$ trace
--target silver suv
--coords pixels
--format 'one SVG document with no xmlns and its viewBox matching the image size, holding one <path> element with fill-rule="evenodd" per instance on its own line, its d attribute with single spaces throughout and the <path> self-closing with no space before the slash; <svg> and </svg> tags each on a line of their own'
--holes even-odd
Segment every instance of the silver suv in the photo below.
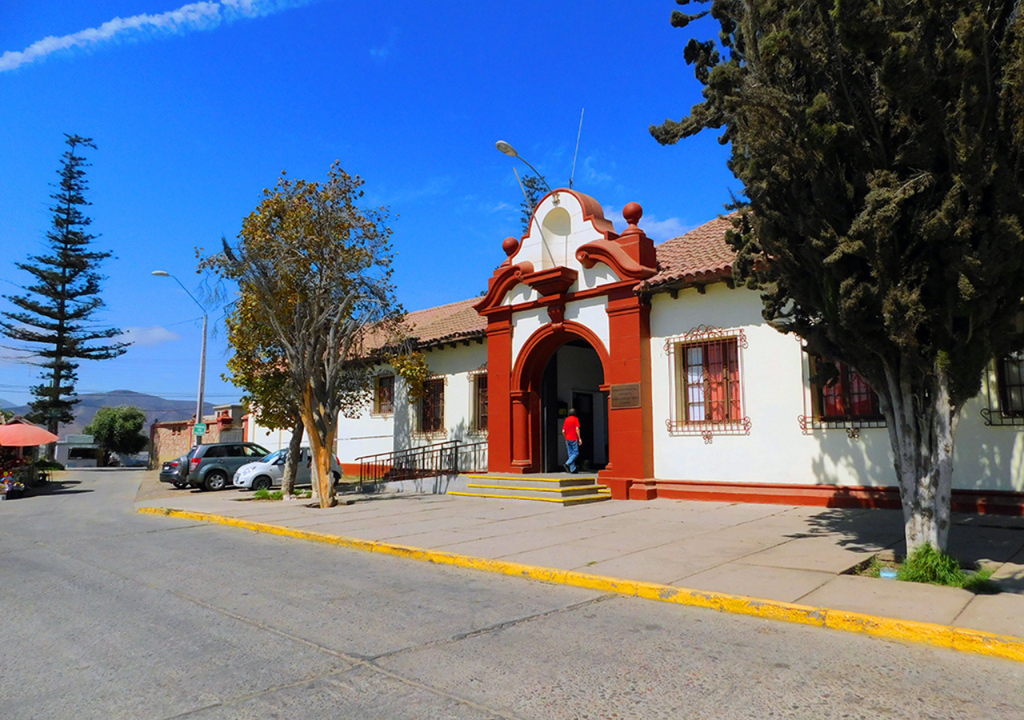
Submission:
<svg viewBox="0 0 1024 720">
<path fill-rule="evenodd" d="M 191 486 L 207 490 L 220 490 L 227 486 L 237 470 L 244 465 L 261 460 L 270 453 L 264 448 L 254 443 L 229 442 L 201 445 L 196 448 L 189 461 L 187 480 Z"/>
</svg>

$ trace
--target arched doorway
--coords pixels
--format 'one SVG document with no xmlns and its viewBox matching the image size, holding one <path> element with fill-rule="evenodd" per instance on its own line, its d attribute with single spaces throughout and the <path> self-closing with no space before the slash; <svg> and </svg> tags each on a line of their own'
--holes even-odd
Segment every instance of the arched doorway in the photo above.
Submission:
<svg viewBox="0 0 1024 720">
<path fill-rule="evenodd" d="M 570 408 L 575 409 L 579 420 L 582 444 L 578 466 L 581 471 L 595 471 L 604 468 L 608 461 L 608 415 L 607 394 L 600 389 L 604 383 L 603 368 L 597 351 L 583 339 L 572 339 L 552 353 L 543 371 L 540 388 L 541 438 L 541 472 L 561 472 L 567 457 L 567 451 L 560 429 Z"/>
<path fill-rule="evenodd" d="M 559 472 L 567 455 L 561 435 L 561 424 L 569 408 L 575 407 L 580 418 L 586 468 L 594 472 L 608 463 L 610 449 L 606 376 L 608 367 L 608 353 L 600 339 L 587 327 L 573 322 L 548 324 L 532 335 L 521 351 L 513 369 L 511 386 L 512 394 L 512 466 L 522 472 Z"/>
</svg>

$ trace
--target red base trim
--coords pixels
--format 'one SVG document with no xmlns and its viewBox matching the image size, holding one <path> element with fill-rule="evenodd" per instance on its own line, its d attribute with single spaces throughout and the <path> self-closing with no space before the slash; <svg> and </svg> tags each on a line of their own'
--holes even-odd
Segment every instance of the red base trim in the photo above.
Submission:
<svg viewBox="0 0 1024 720">
<path fill-rule="evenodd" d="M 655 498 L 724 502 L 736 502 L 843 508 L 888 509 L 900 509 L 901 504 L 898 487 L 807 485 L 776 485 L 658 480 L 654 484 Z M 951 508 L 957 512 L 1024 516 L 1024 492 L 960 490 L 954 489 Z M 631 487 L 629 499 L 651 499 L 646 497 L 635 497 Z"/>
<path fill-rule="evenodd" d="M 350 477 L 360 477 L 361 467 L 360 463 L 349 463 L 341 462 L 340 466 L 343 474 Z M 392 467 L 384 465 L 386 466 L 382 466 L 382 471 L 386 473 L 390 471 Z"/>
</svg>

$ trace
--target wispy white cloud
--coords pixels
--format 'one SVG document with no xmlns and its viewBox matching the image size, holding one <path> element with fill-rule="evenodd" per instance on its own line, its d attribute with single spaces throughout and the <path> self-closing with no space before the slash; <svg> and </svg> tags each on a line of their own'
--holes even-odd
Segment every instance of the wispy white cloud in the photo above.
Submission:
<svg viewBox="0 0 1024 720">
<path fill-rule="evenodd" d="M 136 346 L 149 347 L 154 347 L 167 342 L 175 341 L 181 339 L 180 335 L 161 326 L 153 326 L 149 327 L 125 327 L 122 335 L 117 338 L 118 341 L 129 342 Z"/>
<path fill-rule="evenodd" d="M 158 14 L 141 14 L 126 18 L 116 17 L 98 26 L 60 37 L 50 36 L 36 42 L 22 51 L 7 51 L 0 55 L 0 72 L 8 71 L 58 52 L 76 49 L 93 49 L 113 41 L 137 41 L 210 29 L 239 19 L 260 17 L 309 4 L 317 0 L 220 0 L 189 3 L 177 9 Z"/>
<path fill-rule="evenodd" d="M 606 185 L 612 181 L 613 177 L 610 173 L 597 167 L 600 164 L 611 169 L 615 169 L 615 164 L 602 161 L 594 156 L 587 156 L 577 169 L 581 176 L 581 180 L 590 185 Z"/>
<path fill-rule="evenodd" d="M 370 49 L 371 56 L 380 61 L 386 60 L 390 56 L 395 53 L 400 32 L 399 28 L 392 28 L 389 33 L 387 41 L 383 45 L 375 46 Z"/>
<path fill-rule="evenodd" d="M 657 216 L 645 214 L 640 220 L 639 227 L 653 240 L 657 243 L 680 236 L 694 229 L 698 225 L 686 224 L 678 216 L 660 220 Z M 610 220 L 619 233 L 626 228 L 626 223 L 622 216 L 622 208 L 611 206 L 604 206 L 603 211 L 606 219 Z"/>
</svg>

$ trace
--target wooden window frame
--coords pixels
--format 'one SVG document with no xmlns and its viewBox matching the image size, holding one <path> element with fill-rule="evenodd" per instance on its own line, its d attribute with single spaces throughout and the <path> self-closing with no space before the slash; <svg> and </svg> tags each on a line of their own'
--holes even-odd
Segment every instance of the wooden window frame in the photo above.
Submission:
<svg viewBox="0 0 1024 720">
<path fill-rule="evenodd" d="M 1024 349 L 993 360 L 994 368 L 989 372 L 986 384 L 987 404 L 981 411 L 986 426 L 1006 426 L 1024 428 L 1024 402 L 1020 408 L 1015 407 L 1010 395 L 1010 389 L 1020 389 L 1024 395 Z M 1016 369 L 1020 383 L 1010 383 L 1007 377 L 1009 364 L 1017 365 Z"/>
<path fill-rule="evenodd" d="M 444 389 L 447 382 L 446 378 L 435 376 L 424 381 L 424 394 L 417 404 L 418 408 L 417 415 L 417 435 L 423 437 L 447 437 L 447 430 L 445 424 L 445 394 Z M 427 413 L 433 408 L 439 408 L 439 413 L 428 428 Z M 436 389 L 434 398 L 431 397 L 432 389 Z"/>
<path fill-rule="evenodd" d="M 371 415 L 376 416 L 388 417 L 393 416 L 394 412 L 395 384 L 395 375 L 379 375 L 374 378 L 373 395 L 372 401 L 373 405 Z M 382 402 L 381 392 L 382 384 L 386 380 L 390 382 L 390 401 L 386 403 Z"/>
<path fill-rule="evenodd" d="M 745 333 L 740 329 L 726 330 L 702 324 L 684 335 L 665 340 L 664 351 L 669 358 L 671 394 L 670 416 L 665 422 L 670 435 L 689 436 L 701 436 L 706 444 L 711 444 L 715 435 L 749 435 L 752 425 L 750 418 L 744 415 L 742 351 L 749 347 Z M 698 356 L 701 370 L 696 371 Z"/>
<path fill-rule="evenodd" d="M 809 435 L 817 430 L 844 429 L 851 440 L 859 440 L 862 428 L 885 428 L 887 424 L 881 412 L 877 394 L 870 385 L 854 368 L 840 361 L 834 361 L 840 374 L 829 390 L 812 380 L 817 373 L 818 358 L 804 349 L 803 353 L 804 401 L 804 413 L 797 418 L 803 435 Z M 854 404 L 850 388 L 861 383 L 869 394 L 873 411 L 860 413 L 848 412 L 844 409 Z M 843 412 L 828 412 L 828 391 L 838 392 L 842 404 Z"/>
<path fill-rule="evenodd" d="M 488 405 L 487 388 L 488 379 L 486 370 L 479 370 L 470 373 L 470 433 L 477 435 L 488 435 Z M 484 393 L 481 398 L 481 389 Z"/>
</svg>

